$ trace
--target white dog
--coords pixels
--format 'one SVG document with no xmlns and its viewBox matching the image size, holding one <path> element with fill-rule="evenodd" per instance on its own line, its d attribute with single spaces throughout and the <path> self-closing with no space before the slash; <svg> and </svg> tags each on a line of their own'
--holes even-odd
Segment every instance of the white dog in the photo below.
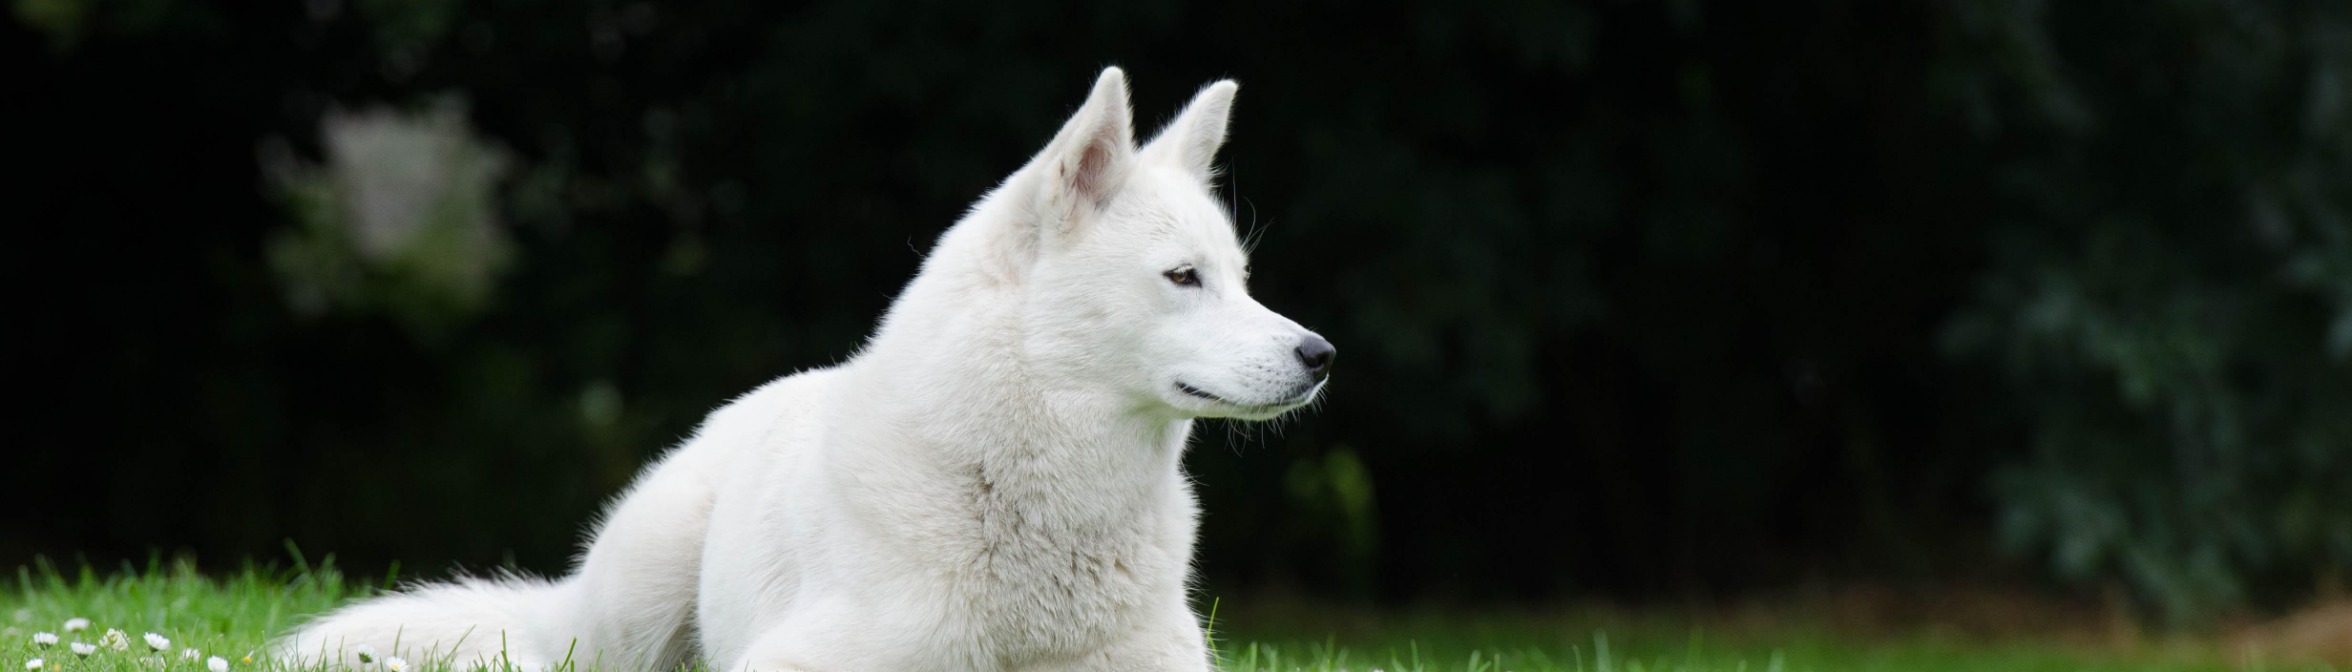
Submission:
<svg viewBox="0 0 2352 672">
<path fill-rule="evenodd" d="M 276 645 L 286 662 L 350 662 L 360 647 L 458 662 L 491 661 L 537 670 L 571 659 L 586 669 L 665 670 L 699 659 L 723 671 L 903 672 L 981 670 L 1208 670 L 1203 631 L 1186 598 L 1197 506 L 1179 462 L 1194 418 L 1270 419 L 1308 404 L 1320 392 L 1335 351 L 1328 342 L 1249 297 L 1244 249 L 1209 186 L 1236 84 L 1210 84 L 1147 146 L 1135 146 L 1125 76 L 1113 67 L 1049 144 L 945 233 L 864 350 L 846 363 L 774 381 L 714 412 L 692 439 L 648 469 L 607 513 L 573 574 L 552 582 L 508 578 L 430 585 L 362 602 L 309 623 Z"/>
</svg>

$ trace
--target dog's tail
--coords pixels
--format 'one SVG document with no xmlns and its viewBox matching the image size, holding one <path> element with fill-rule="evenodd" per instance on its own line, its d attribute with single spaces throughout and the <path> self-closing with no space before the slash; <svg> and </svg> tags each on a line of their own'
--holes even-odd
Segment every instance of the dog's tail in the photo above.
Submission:
<svg viewBox="0 0 2352 672">
<path fill-rule="evenodd" d="M 417 666 L 446 665 L 455 670 L 480 665 L 540 671 L 562 661 L 571 642 L 548 641 L 573 630 L 566 622 L 567 583 L 510 576 L 424 584 L 352 604 L 310 622 L 270 645 L 272 657 L 292 668 L 359 669 L 363 652 L 377 661 L 397 655 Z"/>
</svg>

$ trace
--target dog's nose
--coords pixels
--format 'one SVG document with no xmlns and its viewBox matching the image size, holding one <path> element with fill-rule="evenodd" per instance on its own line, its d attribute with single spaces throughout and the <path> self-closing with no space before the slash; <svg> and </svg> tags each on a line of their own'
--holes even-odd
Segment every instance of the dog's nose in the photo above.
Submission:
<svg viewBox="0 0 2352 672">
<path fill-rule="evenodd" d="M 1334 346 L 1324 338 L 1316 335 L 1309 335 L 1295 348 L 1295 352 L 1301 363 L 1316 380 L 1323 380 L 1328 376 L 1332 362 L 1336 353 Z"/>
</svg>

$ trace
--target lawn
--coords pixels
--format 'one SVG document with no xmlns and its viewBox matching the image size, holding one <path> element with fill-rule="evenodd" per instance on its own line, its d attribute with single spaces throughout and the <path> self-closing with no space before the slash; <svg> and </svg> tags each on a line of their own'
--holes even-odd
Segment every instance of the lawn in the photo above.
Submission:
<svg viewBox="0 0 2352 672">
<path fill-rule="evenodd" d="M 1266 610 L 1241 610 L 1216 638 L 1228 670 L 1385 670 L 1643 672 L 1979 672 L 2032 672 L 2336 670 L 2321 664 L 2290 665 L 2254 660 L 2232 660 L 2211 642 L 2183 638 L 2125 648 L 2017 638 L 1983 638 L 1925 631 L 1864 636 L 1842 635 L 1796 619 L 1762 625 L 1610 610 L 1516 613 L 1415 610 L 1371 615 L 1356 613 L 1317 617 L 1294 605 Z"/>
<path fill-rule="evenodd" d="M 1218 599 L 1213 641 L 1230 671 L 1351 670 L 1423 671 L 1736 672 L 1932 672 L 1953 671 L 2048 672 L 2280 670 L 2334 671 L 2329 666 L 2267 664 L 2261 661 L 2230 660 L 2194 643 L 2123 651 L 2023 641 L 1976 641 L 1928 635 L 1841 637 L 1797 624 L 1739 628 L 1736 635 L 1711 636 L 1706 628 L 1658 616 L 1513 614 L 1419 611 L 1396 613 L 1297 606 L 1240 608 Z M 40 672 L 204 672 L 214 656 L 231 672 L 272 670 L 255 652 L 270 635 L 387 581 L 353 581 L 331 570 L 252 568 L 206 577 L 183 565 L 156 564 L 110 572 L 55 570 L 44 564 L 19 569 L 0 595 L 0 672 L 29 669 L 31 659 L 41 659 Z M 100 644 L 111 628 L 124 631 L 120 649 L 104 645 L 86 656 L 75 654 L 73 642 Z M 432 661 L 410 661 L 410 672 L 446 669 Z M 43 647 L 33 640 L 41 632 L 59 635 L 60 642 Z M 89 620 L 88 630 L 67 631 L 66 622 L 77 617 Z M 167 641 L 157 651 L 144 636 L 149 632 Z"/>
</svg>

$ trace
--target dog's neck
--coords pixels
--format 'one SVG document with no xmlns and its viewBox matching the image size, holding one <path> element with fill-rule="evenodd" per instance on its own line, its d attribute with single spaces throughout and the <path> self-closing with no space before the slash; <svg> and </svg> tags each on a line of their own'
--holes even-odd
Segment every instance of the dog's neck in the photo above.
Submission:
<svg viewBox="0 0 2352 672">
<path fill-rule="evenodd" d="M 930 470 L 970 478 L 1006 506 L 1073 525 L 1120 525 L 1159 498 L 1166 488 L 1181 487 L 1180 459 L 1192 421 L 1114 391 L 1056 387 L 1045 382 L 1062 379 L 1045 373 L 1022 349 L 1025 325 L 1018 300 L 975 300 L 974 292 L 1019 292 L 1018 286 L 980 287 L 985 282 L 956 274 L 964 269 L 928 268 L 899 298 L 883 328 L 850 367 L 855 385 L 872 386 L 847 398 L 889 400 L 871 407 L 839 410 L 864 416 L 862 426 L 883 428 L 914 451 L 900 459 L 922 460 Z"/>
</svg>

